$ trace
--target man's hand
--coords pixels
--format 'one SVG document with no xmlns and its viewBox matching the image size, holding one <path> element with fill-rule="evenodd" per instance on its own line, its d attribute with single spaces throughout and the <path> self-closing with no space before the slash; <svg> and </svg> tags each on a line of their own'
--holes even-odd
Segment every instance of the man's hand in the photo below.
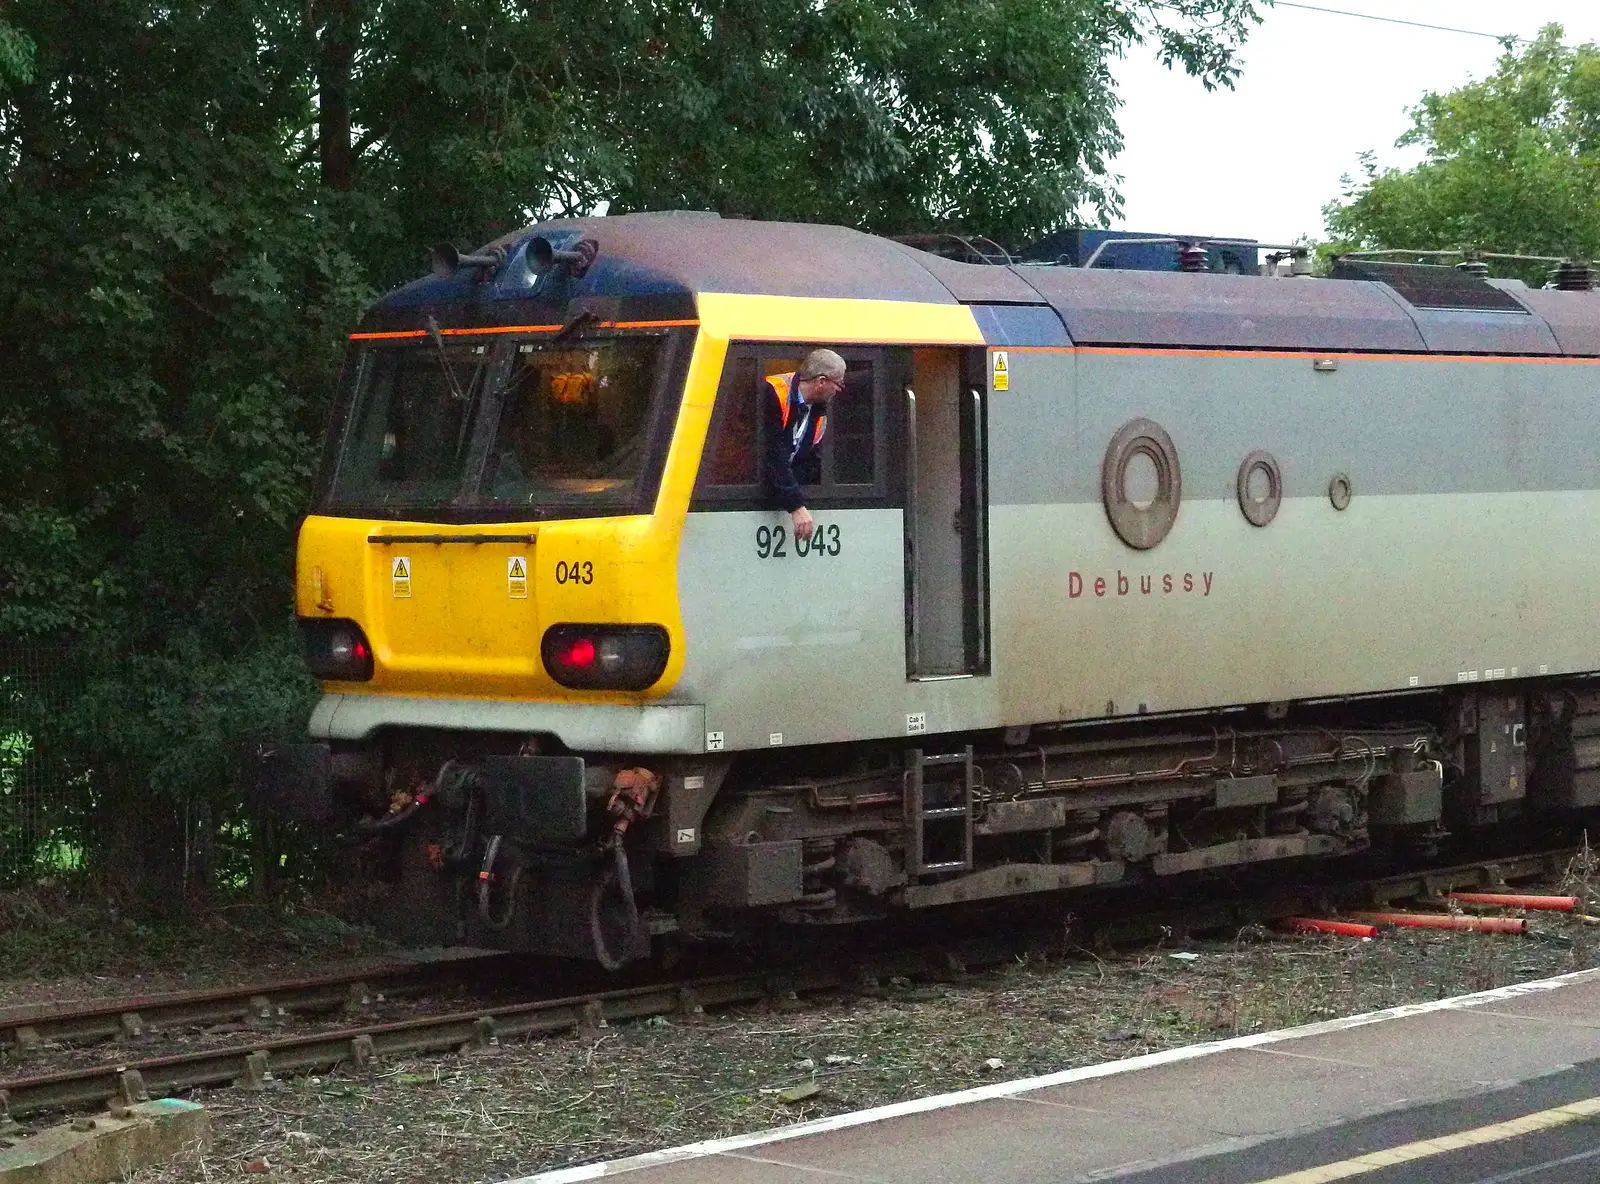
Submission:
<svg viewBox="0 0 1600 1184">
<path fill-rule="evenodd" d="M 814 519 L 808 510 L 804 507 L 800 507 L 791 513 L 793 529 L 793 534 L 796 540 L 809 540 L 815 529 Z"/>
</svg>

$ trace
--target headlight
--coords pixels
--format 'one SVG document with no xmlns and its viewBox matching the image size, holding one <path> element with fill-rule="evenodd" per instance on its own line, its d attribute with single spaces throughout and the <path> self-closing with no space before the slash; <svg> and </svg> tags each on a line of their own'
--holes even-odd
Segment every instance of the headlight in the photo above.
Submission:
<svg viewBox="0 0 1600 1184">
<path fill-rule="evenodd" d="M 606 625 L 558 624 L 545 631 L 540 653 L 546 670 L 561 685 L 575 689 L 643 690 L 654 684 L 665 670 L 670 650 L 669 636 L 663 627 L 655 625 Z"/>
<path fill-rule="evenodd" d="M 345 681 L 366 681 L 372 678 L 374 669 L 371 647 L 359 625 L 350 620 L 300 618 L 299 622 L 307 667 L 317 679 Z"/>
</svg>

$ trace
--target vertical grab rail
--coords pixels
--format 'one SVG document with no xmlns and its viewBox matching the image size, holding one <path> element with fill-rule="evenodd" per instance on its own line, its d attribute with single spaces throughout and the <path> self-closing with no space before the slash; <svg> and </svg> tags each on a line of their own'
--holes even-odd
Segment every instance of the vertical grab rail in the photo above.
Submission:
<svg viewBox="0 0 1600 1184">
<path fill-rule="evenodd" d="M 920 622 L 918 552 L 916 541 L 918 453 L 917 436 L 917 405 L 914 390 L 908 385 L 905 389 L 906 403 L 906 435 L 907 443 L 906 462 L 905 531 L 907 631 L 906 636 L 908 678 L 920 672 Z"/>
<path fill-rule="evenodd" d="M 975 577 L 974 585 L 975 601 L 973 608 L 975 615 L 974 631 L 977 643 L 974 658 L 974 673 L 984 671 L 988 662 L 988 587 L 986 540 L 987 499 L 986 464 L 986 447 L 983 392 L 974 386 L 971 390 L 973 401 L 973 528 L 971 536 Z"/>
</svg>

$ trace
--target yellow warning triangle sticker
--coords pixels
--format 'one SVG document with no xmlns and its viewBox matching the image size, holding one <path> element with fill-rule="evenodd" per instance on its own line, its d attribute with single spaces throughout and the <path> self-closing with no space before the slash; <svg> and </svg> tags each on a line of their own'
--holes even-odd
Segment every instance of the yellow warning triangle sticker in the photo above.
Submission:
<svg viewBox="0 0 1600 1184">
<path fill-rule="evenodd" d="M 392 578 L 397 579 L 409 579 L 409 565 L 407 559 L 402 557 L 396 557 L 393 562 Z"/>
<path fill-rule="evenodd" d="M 524 562 L 521 557 L 513 557 L 509 560 L 508 573 L 508 578 L 513 579 L 525 579 L 526 575 Z"/>
<path fill-rule="evenodd" d="M 994 355 L 993 369 L 996 374 L 1006 373 L 1008 369 L 1008 361 L 1006 353 L 997 351 Z"/>
</svg>

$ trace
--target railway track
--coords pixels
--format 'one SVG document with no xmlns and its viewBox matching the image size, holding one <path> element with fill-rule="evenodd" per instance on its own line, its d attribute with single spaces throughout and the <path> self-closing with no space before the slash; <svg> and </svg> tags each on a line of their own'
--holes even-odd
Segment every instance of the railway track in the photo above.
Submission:
<svg viewBox="0 0 1600 1184">
<path fill-rule="evenodd" d="M 835 959 L 794 970 L 717 976 L 473 1008 L 453 1013 L 234 1043 L 224 1047 L 0 1080 L 0 1131 L 9 1118 L 98 1105 L 112 1098 L 130 1102 L 201 1087 L 233 1084 L 250 1089 L 270 1089 L 284 1075 L 327 1071 L 346 1062 L 362 1068 L 376 1059 L 481 1048 L 505 1040 L 600 1028 L 612 1023 L 836 990 L 868 978 L 979 968 L 1015 954 L 1015 947 L 991 938 L 948 948 L 893 951 L 852 963 Z M 1564 872 L 1579 849 L 1565 848 L 1337 884 L 1299 886 L 1238 902 L 1200 902 L 1086 920 L 1093 937 L 1114 943 L 1185 931 L 1198 932 L 1276 920 L 1308 910 L 1388 905 L 1397 900 L 1437 898 L 1447 891 L 1495 887 Z M 43 1015 L 0 1029 L 14 1040 L 24 1026 L 38 1035 L 124 1034 L 161 1016 L 169 1023 L 258 1014 L 265 1008 L 331 1009 L 386 987 L 391 993 L 424 989 L 443 975 L 460 979 L 464 970 L 487 968 L 502 956 L 489 955 L 388 971 L 148 1000 L 125 1000 Z"/>
<path fill-rule="evenodd" d="M 327 975 L 233 987 L 84 1003 L 65 1007 L 46 1004 L 0 1010 L 0 1050 L 24 1051 L 45 1043 L 84 1044 L 116 1038 L 138 1038 L 151 1031 L 232 1023 L 265 1023 L 293 1014 L 313 1014 L 365 1007 L 375 1000 L 400 998 L 425 992 L 441 985 L 488 976 L 506 967 L 510 956 L 497 953 L 477 953 L 460 956 L 379 965 L 343 974 Z"/>
</svg>

